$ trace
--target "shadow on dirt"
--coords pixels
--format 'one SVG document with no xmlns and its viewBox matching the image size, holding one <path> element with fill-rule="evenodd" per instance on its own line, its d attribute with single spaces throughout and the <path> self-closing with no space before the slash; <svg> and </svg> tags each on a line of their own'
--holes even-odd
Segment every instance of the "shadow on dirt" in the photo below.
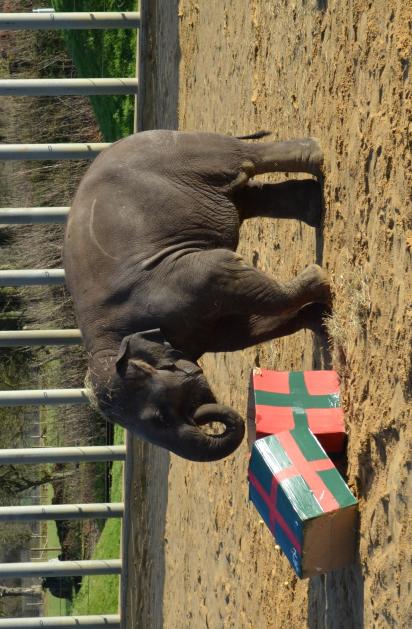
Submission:
<svg viewBox="0 0 412 629">
<path fill-rule="evenodd" d="M 309 579 L 308 592 L 308 629 L 340 629 L 344 627 L 356 627 L 356 629 L 364 629 L 364 581 L 360 561 L 359 552 L 357 552 L 354 564 L 341 569 L 332 571 L 326 574 Z M 347 459 L 345 452 L 344 456 L 332 457 L 334 464 L 343 477 L 347 480 Z"/>
<path fill-rule="evenodd" d="M 332 360 L 329 343 L 329 340 L 325 329 L 325 333 L 321 336 L 317 335 L 314 337 L 313 356 L 313 369 L 332 369 Z M 323 224 L 315 230 L 315 247 L 316 263 L 323 267 L 324 238 L 323 229 Z M 323 189 L 323 183 L 321 180 L 320 182 Z"/>
<path fill-rule="evenodd" d="M 126 515 L 123 526 L 124 533 L 121 607 L 124 627 L 163 627 L 163 600 L 165 576 L 165 533 L 168 494 L 169 452 L 130 437 L 125 476 L 125 491 Z M 141 20 L 140 38 L 139 91 L 137 118 L 137 129 L 141 131 L 151 129 L 178 129 L 179 66 L 180 62 L 178 0 L 141 0 L 140 6 Z"/>
<path fill-rule="evenodd" d="M 364 585 L 359 556 L 357 556 L 356 561 L 353 565 L 310 579 L 308 591 L 308 629 L 315 629 L 323 628 L 332 629 L 338 629 L 342 627 L 354 627 L 360 629 L 364 627 L 363 615 L 364 601 Z M 314 340 L 313 369 L 333 369 L 328 339 L 326 335 L 322 337 L 316 336 Z M 324 235 L 322 227 L 316 230 L 316 262 L 322 267 L 324 262 Z M 345 479 L 347 476 L 347 460 L 345 456 L 333 462 Z"/>
<path fill-rule="evenodd" d="M 362 629 L 364 625 L 363 611 L 364 605 L 364 593 L 363 578 L 359 561 L 352 566 L 316 577 L 311 578 L 309 582 L 308 601 L 308 629 L 317 629 L 321 627 L 327 629 L 339 629 L 343 627 L 356 627 L 356 629 Z"/>
</svg>

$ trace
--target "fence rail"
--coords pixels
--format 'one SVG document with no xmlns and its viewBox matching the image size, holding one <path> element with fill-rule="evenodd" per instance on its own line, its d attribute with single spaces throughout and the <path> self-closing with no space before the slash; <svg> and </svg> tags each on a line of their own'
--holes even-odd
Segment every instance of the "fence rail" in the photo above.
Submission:
<svg viewBox="0 0 412 629">
<path fill-rule="evenodd" d="M 53 577 L 83 576 L 100 575 L 117 575 L 121 574 L 121 560 L 90 560 L 68 561 L 25 562 L 13 563 L 0 563 L 0 579 L 11 578 Z"/>
<path fill-rule="evenodd" d="M 38 285 L 61 285 L 65 283 L 65 274 L 64 269 L 30 269 L 26 270 L 0 270 L 0 286 L 20 286 L 25 285 L 29 286 Z"/>
<path fill-rule="evenodd" d="M 105 629 L 109 628 L 116 629 L 120 629 L 120 615 L 89 615 L 91 616 L 51 617 L 41 617 L 10 619 L 0 619 L 0 628 L 15 629 L 35 629 L 44 627 L 48 629 L 70 629 L 74 627 L 84 627 L 90 629 Z"/>
<path fill-rule="evenodd" d="M 0 80 L 0 96 L 53 96 L 76 95 L 88 96 L 97 95 L 129 95 L 138 93 L 138 79 L 122 78 L 109 79 L 105 78 L 73 78 L 71 79 L 24 79 Z"/>
<path fill-rule="evenodd" d="M 69 520 L 92 519 L 103 519 L 123 516 L 124 508 L 123 503 L 89 503 L 85 504 L 70 504 L 48 505 L 15 506 L 5 507 L 0 507 L 0 522 L 43 520 Z"/>
<path fill-rule="evenodd" d="M 53 447 L 22 448 L 18 449 L 0 449 L 0 464 L 28 464 L 61 463 L 96 462 L 109 461 L 125 461 L 126 453 L 126 446 L 107 446 L 89 446 L 81 447 L 77 446 L 53 448 Z"/>
<path fill-rule="evenodd" d="M 0 347 L 26 346 L 59 345 L 77 345 L 82 343 L 82 337 L 79 329 L 63 329 L 59 330 L 44 330 L 0 331 Z"/>
<path fill-rule="evenodd" d="M 70 208 L 66 206 L 61 206 L 57 207 L 43 207 L 21 208 L 0 208 L 0 224 L 30 224 L 61 223 L 65 223 Z"/>
<path fill-rule="evenodd" d="M 136 12 L 80 12 L 60 13 L 48 8 L 28 13 L 0 13 L 0 30 L 22 30 L 140 28 L 140 14 Z M 71 79 L 26 79 L 0 80 L 0 96 L 47 96 L 121 94 L 139 94 L 139 86 L 136 78 L 75 78 Z M 91 446 L 82 447 L 0 449 L 0 464 L 25 464 L 112 461 L 126 461 L 126 446 Z M 99 503 L 100 504 L 41 505 L 0 507 L 0 521 L 76 519 L 124 517 L 124 503 Z M 0 564 L 0 578 L 16 578 L 105 574 L 122 575 L 122 560 L 101 560 L 97 561 L 39 562 L 11 564 Z M 92 160 L 111 143 L 0 144 L 0 161 L 25 160 Z M 0 391 L 0 406 L 75 404 L 90 404 L 87 389 L 40 389 L 17 391 Z M 124 628 L 120 615 L 109 614 L 69 617 L 48 617 L 0 619 L 0 628 L 52 627 Z M 79 329 L 64 330 L 26 330 L 0 331 L 0 347 L 28 345 L 69 345 L 82 343 Z M 69 207 L 34 207 L 30 208 L 0 208 L 0 224 L 20 224 L 65 223 Z M 0 286 L 59 285 L 65 284 L 64 269 L 0 270 Z"/>
<path fill-rule="evenodd" d="M 86 389 L 74 389 L 54 389 L 12 390 L 0 391 L 0 406 L 40 405 L 78 404 L 89 404 L 90 402 Z"/>
<path fill-rule="evenodd" d="M 62 143 L 58 144 L 0 144 L 0 160 L 8 161 L 21 160 L 70 160 L 93 159 L 103 150 L 111 145 L 110 143 Z"/>
<path fill-rule="evenodd" d="M 140 24 L 140 14 L 137 12 L 50 12 L 46 13 L 0 13 L 0 29 L 7 30 L 40 30 L 63 29 L 69 30 L 78 29 L 139 28 Z"/>
</svg>

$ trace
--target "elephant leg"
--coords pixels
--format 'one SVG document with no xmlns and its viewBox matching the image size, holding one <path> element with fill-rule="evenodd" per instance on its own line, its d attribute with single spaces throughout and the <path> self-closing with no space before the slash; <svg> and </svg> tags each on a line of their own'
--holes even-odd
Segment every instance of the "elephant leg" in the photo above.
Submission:
<svg viewBox="0 0 412 629">
<path fill-rule="evenodd" d="M 233 315 L 220 319 L 209 338 L 207 352 L 215 352 L 236 351 L 281 337 L 291 335 L 303 329 L 307 329 L 322 337 L 326 336 L 324 321 L 330 314 L 330 309 L 323 304 L 313 303 L 305 306 L 288 318 L 276 316 L 262 316 L 258 315 L 242 316 Z"/>
<path fill-rule="evenodd" d="M 233 200 L 242 220 L 260 216 L 281 219 L 285 218 L 300 220 L 315 228 L 320 226 L 322 211 L 322 192 L 320 184 L 311 178 L 304 180 L 292 180 L 273 184 L 256 181 L 250 181 L 243 187 L 236 190 L 233 195 Z"/>
<path fill-rule="evenodd" d="M 272 142 L 252 143 L 244 147 L 244 155 L 248 157 L 243 166 L 244 172 L 250 177 L 259 174 L 271 172 L 297 172 L 308 173 L 316 176 L 320 176 L 323 162 L 323 155 L 319 143 L 313 138 L 302 139 L 278 142 Z"/>
<path fill-rule="evenodd" d="M 307 268 L 294 279 L 285 283 L 272 279 L 260 271 L 247 265 L 239 255 L 226 249 L 217 249 L 195 253 L 190 262 L 186 261 L 181 277 L 182 289 L 187 282 L 187 265 L 190 265 L 191 277 L 196 278 L 191 297 L 192 303 L 192 311 L 195 317 L 209 316 L 216 321 L 222 316 L 233 314 L 279 316 L 297 311 L 306 304 L 316 302 L 329 304 L 331 299 L 330 286 L 326 273 L 317 265 L 312 265 Z"/>
</svg>

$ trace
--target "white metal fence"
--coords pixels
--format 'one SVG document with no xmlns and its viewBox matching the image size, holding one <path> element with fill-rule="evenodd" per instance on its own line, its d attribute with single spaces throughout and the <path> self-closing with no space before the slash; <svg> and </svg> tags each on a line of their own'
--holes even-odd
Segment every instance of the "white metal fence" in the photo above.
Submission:
<svg viewBox="0 0 412 629">
<path fill-rule="evenodd" d="M 140 28 L 140 15 L 136 12 L 55 13 L 49 9 L 31 13 L 0 13 L 0 30 L 74 29 Z M 132 94 L 137 95 L 138 87 L 137 79 L 121 78 L 86 79 L 22 80 L 0 80 L 0 95 L 6 96 Z M 0 464 L 59 463 L 95 461 L 125 461 L 126 446 L 95 446 L 88 447 L 0 449 Z M 37 505 L 0 507 L 0 522 L 21 521 L 34 521 L 123 517 L 123 503 L 103 503 L 99 504 Z M 0 578 L 63 576 L 78 576 L 102 574 L 121 574 L 122 564 L 120 560 L 113 560 L 0 563 Z M 87 143 L 83 144 L 0 144 L 0 160 L 45 160 L 92 159 L 110 144 L 104 143 Z M 85 389 L 39 390 L 0 391 L 0 406 L 75 404 L 89 404 Z M 94 616 L 17 618 L 0 619 L 0 627 L 78 627 L 103 628 L 121 626 L 120 614 L 108 615 Z M 0 331 L 0 346 L 69 345 L 82 343 L 79 329 L 64 330 L 40 330 Z M 61 223 L 65 221 L 69 207 L 35 207 L 29 208 L 0 208 L 0 224 Z M 22 286 L 64 284 L 64 269 L 0 270 L 0 286 Z"/>
</svg>

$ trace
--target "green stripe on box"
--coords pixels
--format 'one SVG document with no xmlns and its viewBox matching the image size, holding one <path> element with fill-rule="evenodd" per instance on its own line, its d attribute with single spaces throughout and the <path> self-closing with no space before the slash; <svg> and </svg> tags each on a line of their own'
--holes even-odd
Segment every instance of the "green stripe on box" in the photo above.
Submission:
<svg viewBox="0 0 412 629">
<path fill-rule="evenodd" d="M 322 408 L 321 409 L 337 408 L 340 407 L 339 396 L 335 394 L 325 395 L 305 395 L 300 393 L 296 395 L 285 394 L 263 391 L 259 390 L 255 390 L 255 401 L 257 405 L 261 405 L 283 407 Z"/>
<path fill-rule="evenodd" d="M 303 523 L 304 521 L 324 514 L 322 507 L 321 507 L 305 481 L 300 474 L 284 480 L 280 484 L 287 500 L 290 504 Z M 281 498 L 281 494 L 279 494 L 278 501 L 278 506 Z"/>
<path fill-rule="evenodd" d="M 309 428 L 308 418 L 306 412 L 302 409 L 292 408 L 294 423 L 295 429 L 302 428 L 310 429 Z"/>
<path fill-rule="evenodd" d="M 260 439 L 255 442 L 256 447 L 267 465 L 273 474 L 277 474 L 281 470 L 288 468 L 292 465 L 292 462 L 283 448 L 277 439 L 275 435 L 271 435 L 263 439 Z"/>
<path fill-rule="evenodd" d="M 293 403 L 292 406 L 302 406 L 305 408 L 336 408 L 341 406 L 339 393 L 333 393 L 322 395 L 313 395 L 309 394 L 307 388 L 304 376 L 306 372 L 289 372 L 289 383 L 290 393 L 292 400 L 302 401 L 302 404 Z M 320 406 L 323 402 L 326 406 Z"/>
<path fill-rule="evenodd" d="M 319 471 L 318 474 L 321 478 L 327 487 L 336 499 L 341 507 L 346 507 L 357 504 L 357 500 L 356 499 L 345 482 L 336 468 L 334 468 L 329 470 Z"/>
<path fill-rule="evenodd" d="M 284 407 L 311 408 L 319 408 L 324 409 L 340 407 L 340 399 L 338 394 L 320 395 L 310 395 L 307 390 L 304 379 L 304 372 L 290 372 L 289 379 L 290 393 L 288 394 L 271 392 L 259 390 L 255 390 L 255 404 L 262 405 Z"/>
<path fill-rule="evenodd" d="M 300 427 L 298 426 L 290 432 L 306 460 L 311 461 L 329 458 L 317 439 L 311 431 L 304 427 Z"/>
</svg>

